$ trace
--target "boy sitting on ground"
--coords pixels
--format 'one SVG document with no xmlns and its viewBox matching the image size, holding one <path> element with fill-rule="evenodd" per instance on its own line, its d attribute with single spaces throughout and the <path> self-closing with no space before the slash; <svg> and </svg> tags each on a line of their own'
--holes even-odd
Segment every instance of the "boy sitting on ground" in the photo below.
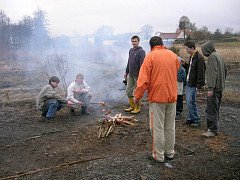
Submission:
<svg viewBox="0 0 240 180">
<path fill-rule="evenodd" d="M 40 92 L 37 97 L 36 104 L 37 110 L 38 108 L 41 112 L 42 110 L 42 116 L 46 118 L 49 122 L 52 119 L 56 112 L 62 108 L 67 103 L 66 99 L 61 97 L 60 93 L 57 89 L 58 85 L 60 82 L 59 78 L 55 76 L 52 76 L 49 80 L 49 84 L 44 87 Z"/>
<path fill-rule="evenodd" d="M 89 114 L 87 111 L 87 107 L 89 106 L 92 96 L 90 92 L 91 90 L 89 86 L 84 80 L 84 76 L 81 74 L 77 74 L 76 77 L 75 81 L 70 84 L 67 89 L 67 94 L 68 92 L 67 99 L 67 100 L 73 103 L 73 105 L 77 105 L 81 106 L 82 110 L 82 114 L 86 115 L 90 115 Z M 73 107 L 75 106 L 72 106 L 70 110 L 70 113 L 73 115 L 75 115 L 74 109 Z"/>
</svg>

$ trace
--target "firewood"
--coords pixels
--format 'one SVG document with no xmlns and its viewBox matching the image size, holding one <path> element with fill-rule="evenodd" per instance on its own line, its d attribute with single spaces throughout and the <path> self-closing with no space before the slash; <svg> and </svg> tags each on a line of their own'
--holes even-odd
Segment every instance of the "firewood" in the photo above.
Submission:
<svg viewBox="0 0 240 180">
<path fill-rule="evenodd" d="M 113 116 L 108 115 L 107 117 L 104 117 L 99 121 L 100 123 L 98 134 L 98 138 L 104 138 L 108 137 L 111 132 L 113 132 L 113 131 L 115 124 L 118 124 L 126 126 L 132 125 L 130 126 L 135 126 L 138 121 L 138 120 L 133 117 L 135 116 L 122 116 L 122 114 L 120 113 L 118 114 L 116 114 Z"/>
<path fill-rule="evenodd" d="M 102 134 L 102 126 L 100 126 L 99 129 L 98 134 L 98 138 L 100 138 Z"/>
<path fill-rule="evenodd" d="M 107 133 L 106 136 L 107 137 L 110 133 L 111 132 L 112 132 L 113 127 L 113 123 L 109 128 Z"/>
</svg>

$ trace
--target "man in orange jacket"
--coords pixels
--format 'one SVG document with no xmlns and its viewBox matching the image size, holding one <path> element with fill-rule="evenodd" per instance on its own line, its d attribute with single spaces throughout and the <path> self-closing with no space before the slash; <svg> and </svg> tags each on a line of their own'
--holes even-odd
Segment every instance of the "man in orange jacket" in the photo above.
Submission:
<svg viewBox="0 0 240 180">
<path fill-rule="evenodd" d="M 175 153 L 174 149 L 175 141 L 175 119 L 176 111 L 177 89 L 177 75 L 180 64 L 176 55 L 171 51 L 165 48 L 162 41 L 161 37 L 155 36 L 150 39 L 150 43 L 151 51 L 145 58 L 140 70 L 139 77 L 137 82 L 137 86 L 135 91 L 134 96 L 135 103 L 138 103 L 141 98 L 146 90 L 148 91 L 149 111 L 150 119 L 150 129 L 152 137 L 152 156 L 156 162 L 164 162 L 164 158 L 172 159 Z"/>
</svg>

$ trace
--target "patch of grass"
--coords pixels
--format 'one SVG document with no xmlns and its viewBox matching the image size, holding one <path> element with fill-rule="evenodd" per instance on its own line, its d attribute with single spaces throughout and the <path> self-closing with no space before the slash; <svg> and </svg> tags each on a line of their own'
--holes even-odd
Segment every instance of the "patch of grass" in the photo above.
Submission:
<svg viewBox="0 0 240 180">
<path fill-rule="evenodd" d="M 223 92 L 223 100 L 228 102 L 235 103 L 239 104 L 240 102 L 240 92 L 238 91 L 228 89 L 224 91 Z"/>
<path fill-rule="evenodd" d="M 220 46 L 224 46 L 227 47 L 225 46 L 230 47 L 239 47 L 240 49 L 240 42 L 217 42 L 219 43 L 215 43 L 216 48 L 217 47 Z"/>
<path fill-rule="evenodd" d="M 224 59 L 224 61 L 229 62 L 240 62 L 240 42 L 227 42 L 225 43 L 216 43 L 215 46 L 216 50 Z M 189 55 L 187 54 L 185 50 L 184 45 L 175 45 L 175 47 L 180 48 L 179 54 L 182 58 L 187 59 L 189 59 Z M 201 54 L 201 45 L 199 44 L 198 43 L 196 48 Z"/>
<path fill-rule="evenodd" d="M 233 46 L 216 46 L 216 49 L 219 54 L 222 55 L 222 56 L 226 62 L 240 62 L 240 46 L 236 47 L 238 46 L 234 47 L 235 46 L 231 47 Z"/>
</svg>

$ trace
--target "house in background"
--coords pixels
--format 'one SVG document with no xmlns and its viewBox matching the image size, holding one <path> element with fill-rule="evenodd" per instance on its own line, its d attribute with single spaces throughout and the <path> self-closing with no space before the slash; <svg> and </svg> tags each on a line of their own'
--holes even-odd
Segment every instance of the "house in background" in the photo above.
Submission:
<svg viewBox="0 0 240 180">
<path fill-rule="evenodd" d="M 173 42 L 176 40 L 183 40 L 185 35 L 185 38 L 191 34 L 191 30 L 187 29 L 186 29 L 184 33 L 184 30 L 176 29 L 178 30 L 174 33 L 170 33 L 156 32 L 156 35 L 161 37 L 165 46 L 169 47 L 172 46 Z"/>
</svg>

